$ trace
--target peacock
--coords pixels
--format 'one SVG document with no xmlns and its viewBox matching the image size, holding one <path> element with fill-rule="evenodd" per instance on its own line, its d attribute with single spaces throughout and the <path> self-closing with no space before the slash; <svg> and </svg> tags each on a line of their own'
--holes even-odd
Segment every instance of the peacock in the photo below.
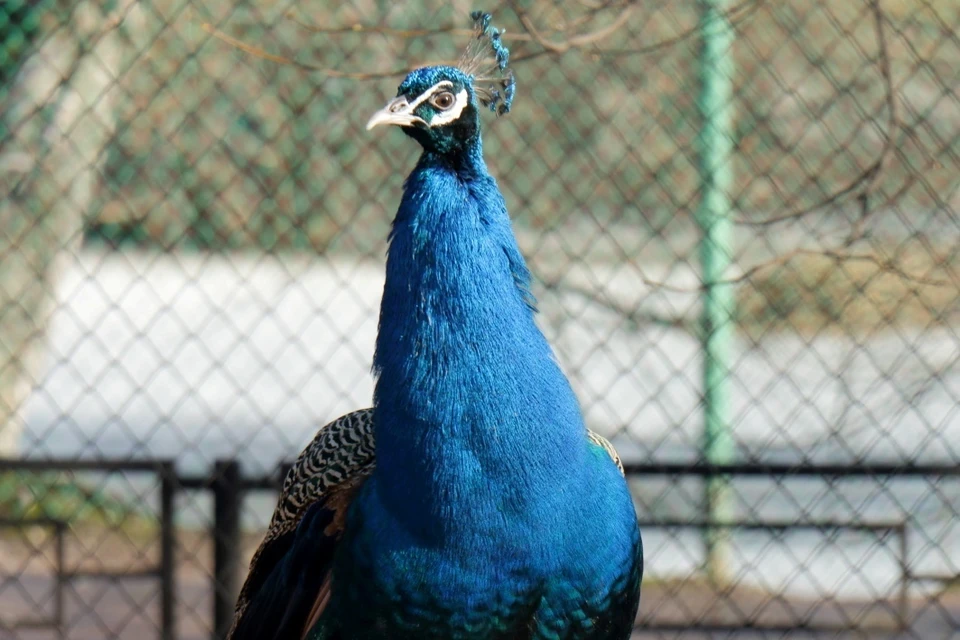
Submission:
<svg viewBox="0 0 960 640">
<path fill-rule="evenodd" d="M 457 66 L 427 66 L 408 73 L 394 98 L 370 118 L 367 129 L 393 124 L 422 146 L 422 155 L 406 181 L 391 232 L 374 358 L 374 407 L 348 414 L 322 428 L 288 472 L 267 535 L 255 554 L 239 597 L 230 638 L 234 640 L 296 639 L 325 640 L 624 639 L 630 637 L 639 604 L 643 554 L 638 522 L 619 459 L 608 441 L 586 429 L 578 402 L 545 337 L 537 326 L 529 272 L 514 236 L 504 199 L 483 160 L 480 119 L 483 106 L 505 115 L 513 103 L 516 81 L 508 66 L 509 52 L 487 13 L 474 12 L 475 37 Z"/>
</svg>

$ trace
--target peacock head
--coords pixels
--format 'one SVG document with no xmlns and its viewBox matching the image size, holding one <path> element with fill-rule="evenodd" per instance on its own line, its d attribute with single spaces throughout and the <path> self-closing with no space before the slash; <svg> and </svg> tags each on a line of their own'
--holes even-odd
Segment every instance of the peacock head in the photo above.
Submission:
<svg viewBox="0 0 960 640">
<path fill-rule="evenodd" d="M 399 125 L 405 133 L 419 142 L 428 151 L 443 153 L 458 152 L 476 142 L 480 133 L 479 109 L 487 107 L 499 116 L 509 112 L 514 97 L 515 81 L 511 70 L 507 66 L 510 51 L 502 44 L 501 36 L 503 32 L 491 27 L 489 13 L 474 12 L 475 36 L 457 66 L 430 66 L 413 70 L 399 86 L 397 96 L 371 117 L 367 124 L 368 131 L 381 124 Z"/>
</svg>

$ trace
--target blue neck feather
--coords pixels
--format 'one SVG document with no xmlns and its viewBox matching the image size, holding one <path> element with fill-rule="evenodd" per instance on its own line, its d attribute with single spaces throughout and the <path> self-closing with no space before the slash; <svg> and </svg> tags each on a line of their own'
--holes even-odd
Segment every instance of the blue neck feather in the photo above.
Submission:
<svg viewBox="0 0 960 640">
<path fill-rule="evenodd" d="M 516 244 L 503 198 L 485 166 L 478 135 L 467 147 L 453 154 L 425 151 L 406 183 L 391 235 L 374 366 L 378 378 L 375 390 L 377 459 L 376 484 L 380 501 L 414 535 L 446 541 L 459 534 L 478 536 L 503 528 L 503 521 L 536 523 L 555 510 L 566 485 L 575 486 L 587 447 L 578 403 L 535 321 L 527 268 Z"/>
</svg>

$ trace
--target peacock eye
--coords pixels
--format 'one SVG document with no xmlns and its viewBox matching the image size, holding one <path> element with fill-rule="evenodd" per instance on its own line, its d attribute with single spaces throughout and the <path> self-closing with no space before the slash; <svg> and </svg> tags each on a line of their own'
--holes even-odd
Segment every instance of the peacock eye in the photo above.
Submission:
<svg viewBox="0 0 960 640">
<path fill-rule="evenodd" d="M 455 99 L 452 93 L 445 91 L 433 95 L 430 100 L 431 104 L 441 110 L 448 110 L 454 105 Z"/>
</svg>

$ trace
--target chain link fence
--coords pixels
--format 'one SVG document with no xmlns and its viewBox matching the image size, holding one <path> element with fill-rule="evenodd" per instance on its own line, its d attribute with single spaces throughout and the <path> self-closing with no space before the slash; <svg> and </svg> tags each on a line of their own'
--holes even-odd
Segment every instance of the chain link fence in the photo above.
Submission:
<svg viewBox="0 0 960 640">
<path fill-rule="evenodd" d="M 412 66 L 457 59 L 474 7 L 492 11 L 512 52 L 519 96 L 509 117 L 484 119 L 487 162 L 500 183 L 535 280 L 543 328 L 575 387 L 591 429 L 611 438 L 626 462 L 644 532 L 647 566 L 636 638 L 736 637 L 960 638 L 960 35 L 960 6 L 952 0 L 704 0 L 463 3 L 355 1 L 343 4 L 189 0 L 6 0 L 0 14 L 0 458 L 0 638 L 217 638 L 238 580 L 272 510 L 278 475 L 322 423 L 372 401 L 371 361 L 388 228 L 418 149 L 397 132 L 371 137 L 362 128 Z"/>
</svg>

